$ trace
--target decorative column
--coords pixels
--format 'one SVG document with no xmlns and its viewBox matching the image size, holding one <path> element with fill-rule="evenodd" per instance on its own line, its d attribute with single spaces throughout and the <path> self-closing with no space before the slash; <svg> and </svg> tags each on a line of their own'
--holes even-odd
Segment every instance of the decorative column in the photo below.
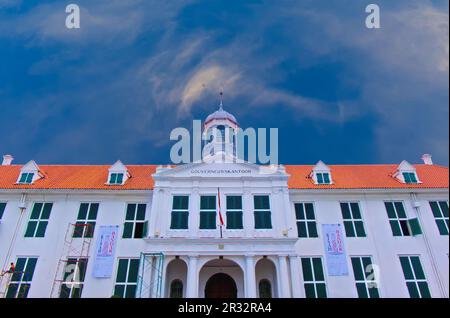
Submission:
<svg viewBox="0 0 450 318">
<path fill-rule="evenodd" d="M 246 238 L 247 237 L 253 237 L 254 227 L 254 226 L 253 203 L 250 189 L 244 189 L 243 194 L 243 225 Z"/>
<path fill-rule="evenodd" d="M 248 298 L 257 298 L 256 287 L 255 266 L 254 257 L 253 255 L 246 255 L 246 261 L 245 282 L 245 297 Z"/>
<path fill-rule="evenodd" d="M 198 298 L 198 271 L 197 267 L 198 263 L 198 256 L 196 255 L 191 255 L 190 257 L 189 255 L 189 260 L 187 277 L 187 281 L 186 294 L 187 298 Z"/>
<path fill-rule="evenodd" d="M 191 237 L 198 237 L 200 220 L 200 200 L 199 189 L 198 187 L 194 187 L 191 192 L 189 206 L 189 217 L 188 221 L 189 235 Z M 199 182 L 193 182 L 196 184 Z"/>
<path fill-rule="evenodd" d="M 292 293 L 292 297 L 296 298 L 300 298 L 303 296 L 301 291 L 302 289 L 300 277 L 300 257 L 296 255 L 291 255 L 289 256 L 290 266 L 291 277 Z"/>
<path fill-rule="evenodd" d="M 280 285 L 281 289 L 279 295 L 283 298 L 290 298 L 291 296 L 289 278 L 288 268 L 287 261 L 287 255 L 280 255 L 278 259 L 279 263 L 278 266 L 278 270 Z"/>
</svg>

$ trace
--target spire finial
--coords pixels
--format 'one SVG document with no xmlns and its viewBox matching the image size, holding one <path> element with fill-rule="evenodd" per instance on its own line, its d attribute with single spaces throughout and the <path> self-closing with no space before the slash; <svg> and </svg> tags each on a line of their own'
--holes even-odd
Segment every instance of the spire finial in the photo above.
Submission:
<svg viewBox="0 0 450 318">
<path fill-rule="evenodd" d="M 223 110 L 223 89 L 221 89 L 219 94 L 220 98 L 219 110 Z"/>
</svg>

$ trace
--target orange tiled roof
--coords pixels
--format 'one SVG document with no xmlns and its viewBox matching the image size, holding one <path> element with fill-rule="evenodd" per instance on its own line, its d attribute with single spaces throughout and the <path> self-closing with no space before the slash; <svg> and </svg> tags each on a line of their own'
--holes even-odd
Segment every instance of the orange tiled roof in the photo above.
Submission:
<svg viewBox="0 0 450 318">
<path fill-rule="evenodd" d="M 288 188 L 305 189 L 365 189 L 388 188 L 449 188 L 449 179 L 448 168 L 436 165 L 429 165 L 421 164 L 413 165 L 416 169 L 419 180 L 423 183 L 415 184 L 403 184 L 391 175 L 397 170 L 398 165 L 394 164 L 382 164 L 380 165 L 328 165 L 331 171 L 333 184 L 329 185 L 316 185 L 309 176 L 314 166 L 302 165 L 286 165 L 286 172 L 291 175 L 288 182 Z"/>
<path fill-rule="evenodd" d="M 153 188 L 153 180 L 151 176 L 156 170 L 157 165 L 127 165 L 127 169 L 131 176 L 123 185 L 107 185 L 107 183 L 110 165 L 39 165 L 40 171 L 44 174 L 44 178 L 37 180 L 31 185 L 16 184 L 22 165 L 12 165 L 10 166 L 0 166 L 0 189 L 96 189 L 119 190 L 147 190 Z"/>
<path fill-rule="evenodd" d="M 315 185 L 309 177 L 314 165 L 286 165 L 286 171 L 290 176 L 288 183 L 289 188 L 296 189 L 360 189 L 393 188 L 449 188 L 448 168 L 436 165 L 427 165 L 421 164 L 415 165 L 421 184 L 403 184 L 391 176 L 399 165 L 391 164 L 384 165 L 329 165 L 332 175 L 333 185 Z M 22 165 L 12 165 L 8 166 L 0 166 L 0 189 L 83 189 L 92 190 L 96 189 L 105 190 L 152 190 L 154 185 L 152 175 L 156 170 L 157 165 L 126 165 L 131 176 L 124 185 L 109 185 L 105 184 L 107 180 L 109 165 L 39 165 L 40 169 L 44 175 L 43 179 L 37 180 L 33 185 L 22 185 L 16 184 Z"/>
</svg>

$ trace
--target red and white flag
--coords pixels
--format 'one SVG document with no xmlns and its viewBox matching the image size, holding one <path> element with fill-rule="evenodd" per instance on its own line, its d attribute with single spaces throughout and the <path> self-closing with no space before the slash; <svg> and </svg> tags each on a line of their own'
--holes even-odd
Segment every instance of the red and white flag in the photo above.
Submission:
<svg viewBox="0 0 450 318">
<path fill-rule="evenodd" d="M 221 211 L 220 196 L 220 191 L 218 187 L 218 211 L 220 226 L 223 226 L 224 224 L 224 222 Z"/>
</svg>

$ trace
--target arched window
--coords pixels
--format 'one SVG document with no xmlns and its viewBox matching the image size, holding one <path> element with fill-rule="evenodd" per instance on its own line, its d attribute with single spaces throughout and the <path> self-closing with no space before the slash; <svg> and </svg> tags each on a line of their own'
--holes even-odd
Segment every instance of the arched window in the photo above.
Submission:
<svg viewBox="0 0 450 318">
<path fill-rule="evenodd" d="M 270 281 L 266 279 L 262 279 L 259 283 L 259 294 L 260 298 L 272 298 L 272 290 Z"/>
<path fill-rule="evenodd" d="M 175 279 L 177 280 L 172 281 L 171 285 L 170 286 L 170 298 L 182 298 L 183 296 L 183 284 L 181 280 Z"/>
</svg>

